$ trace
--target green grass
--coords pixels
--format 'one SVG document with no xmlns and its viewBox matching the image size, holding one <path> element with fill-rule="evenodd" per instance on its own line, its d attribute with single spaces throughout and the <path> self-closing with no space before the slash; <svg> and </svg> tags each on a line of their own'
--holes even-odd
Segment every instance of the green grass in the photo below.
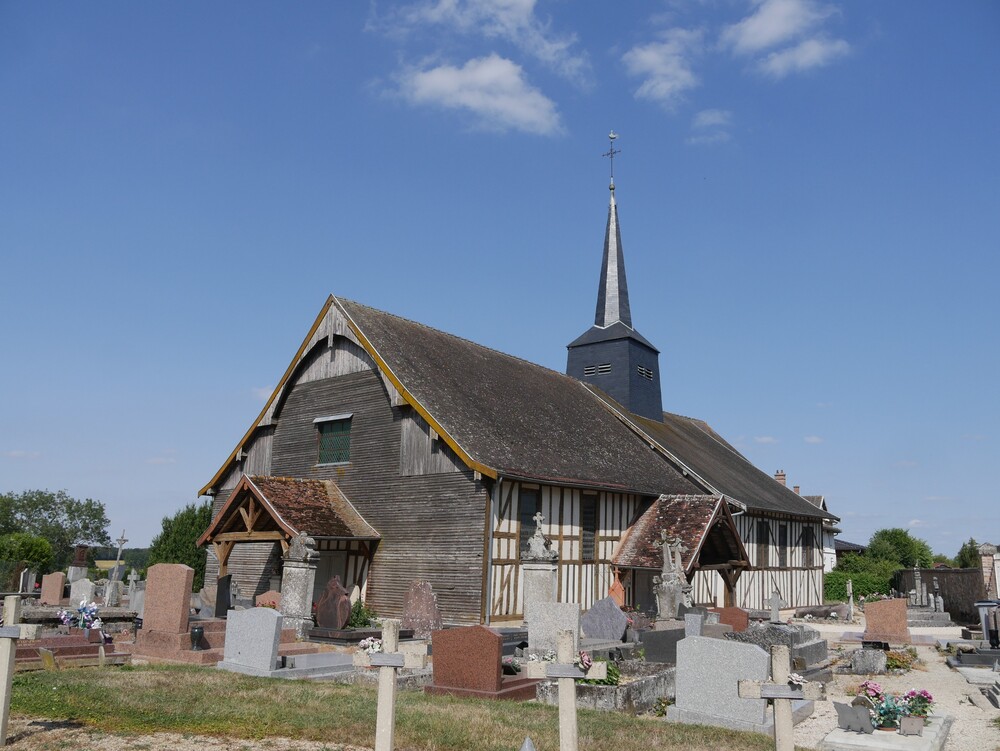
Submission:
<svg viewBox="0 0 1000 751">
<path fill-rule="evenodd" d="M 372 747 L 375 728 L 375 691 L 371 687 L 255 678 L 221 671 L 183 666 L 147 666 L 103 669 L 89 668 L 23 673 L 14 677 L 11 707 L 14 713 L 32 717 L 73 721 L 99 731 L 130 735 L 169 732 L 256 739 L 274 736 Z M 430 696 L 415 692 L 398 693 L 395 744 L 400 751 L 508 751 L 519 748 L 525 736 L 531 736 L 538 748 L 558 749 L 558 719 L 555 707 L 527 703 L 482 701 Z M 587 751 L 618 751 L 622 748 L 651 748 L 680 751 L 761 750 L 773 748 L 773 741 L 765 736 L 703 727 L 664 723 L 660 720 L 581 710 L 578 715 L 580 747 Z"/>
</svg>

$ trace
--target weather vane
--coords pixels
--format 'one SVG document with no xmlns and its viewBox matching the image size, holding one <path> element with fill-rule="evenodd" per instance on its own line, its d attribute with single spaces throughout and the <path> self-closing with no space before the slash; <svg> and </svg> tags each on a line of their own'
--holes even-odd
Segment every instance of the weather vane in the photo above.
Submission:
<svg viewBox="0 0 1000 751">
<path fill-rule="evenodd" d="M 613 166 L 614 156 L 622 151 L 614 148 L 614 143 L 618 136 L 612 129 L 608 136 L 610 143 L 609 151 L 603 154 L 602 156 L 609 157 L 611 164 L 611 182 L 610 186 L 612 190 L 614 189 L 613 174 Z"/>
</svg>

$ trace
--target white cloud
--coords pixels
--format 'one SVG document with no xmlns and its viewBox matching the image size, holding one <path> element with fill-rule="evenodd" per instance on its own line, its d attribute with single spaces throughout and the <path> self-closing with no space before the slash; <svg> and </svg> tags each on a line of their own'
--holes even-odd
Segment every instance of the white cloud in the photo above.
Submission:
<svg viewBox="0 0 1000 751">
<path fill-rule="evenodd" d="M 41 452 L 18 449 L 14 450 L 9 450 L 2 452 L 2 455 L 7 458 L 16 459 L 35 459 L 41 457 Z"/>
<path fill-rule="evenodd" d="M 635 93 L 636 98 L 652 100 L 672 109 L 687 91 L 699 85 L 699 80 L 693 71 L 691 60 L 701 49 L 702 31 L 675 28 L 660 33 L 661 41 L 635 46 L 623 55 L 623 60 L 629 73 L 635 76 L 641 76 L 645 79 Z"/>
<path fill-rule="evenodd" d="M 692 128 L 697 129 L 708 128 L 722 126 L 727 126 L 731 124 L 732 115 L 731 111 L 718 109 L 708 109 L 698 112 L 695 116 L 692 123 Z"/>
<path fill-rule="evenodd" d="M 774 437 L 770 436 L 755 436 L 754 441 L 759 444 L 774 444 L 778 443 L 778 439 Z"/>
<path fill-rule="evenodd" d="M 590 67 L 586 54 L 576 49 L 577 37 L 572 34 L 559 35 L 551 31 L 551 22 L 539 20 L 535 11 L 536 0 L 427 0 L 409 5 L 389 13 L 382 22 L 390 31 L 407 33 L 416 27 L 429 25 L 444 26 L 465 34 L 477 33 L 488 39 L 502 39 L 550 67 L 559 74 L 578 83 L 584 83 Z"/>
<path fill-rule="evenodd" d="M 907 527 L 912 528 L 923 526 L 927 525 L 925 521 L 918 519 L 911 519 L 908 523 Z"/>
<path fill-rule="evenodd" d="M 729 110 L 715 109 L 707 109 L 699 112 L 694 116 L 691 127 L 695 133 L 686 140 L 687 144 L 708 145 L 727 142 L 731 140 L 731 135 L 727 129 L 732 120 L 732 114 Z"/>
<path fill-rule="evenodd" d="M 824 439 L 822 437 L 814 435 L 804 436 L 804 442 L 808 444 L 812 444 L 814 445 L 823 443 Z"/>
<path fill-rule="evenodd" d="M 436 105 L 449 109 L 466 111 L 474 115 L 481 127 L 492 130 L 505 131 L 511 129 L 537 134 L 548 135 L 560 132 L 562 127 L 555 104 L 538 90 L 526 82 L 522 68 L 515 63 L 496 54 L 470 60 L 461 67 L 442 65 L 424 70 L 415 67 L 405 70 L 398 77 L 400 94 L 414 104 Z"/>
<path fill-rule="evenodd" d="M 791 73 L 800 72 L 825 65 L 834 60 L 848 54 L 850 47 L 846 41 L 837 39 L 814 38 L 805 40 L 793 47 L 769 54 L 765 59 L 759 62 L 758 67 L 764 73 L 775 78 L 783 78 Z"/>
<path fill-rule="evenodd" d="M 266 387 L 255 387 L 251 389 L 253 396 L 260 401 L 265 401 L 270 397 L 274 390 L 273 387 L 268 386 Z"/>
<path fill-rule="evenodd" d="M 721 43 L 738 54 L 749 55 L 789 42 L 820 24 L 837 10 L 829 6 L 820 5 L 810 0 L 757 0 L 754 12 L 738 23 L 725 27 L 720 38 Z"/>
</svg>

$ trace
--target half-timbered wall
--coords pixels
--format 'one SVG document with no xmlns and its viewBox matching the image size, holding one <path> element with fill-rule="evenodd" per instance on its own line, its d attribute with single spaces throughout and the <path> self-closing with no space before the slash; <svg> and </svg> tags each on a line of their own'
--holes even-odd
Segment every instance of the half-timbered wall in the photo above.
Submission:
<svg viewBox="0 0 1000 751">
<path fill-rule="evenodd" d="M 558 601 L 563 602 L 578 602 L 584 610 L 606 596 L 613 581 L 610 561 L 624 531 L 638 516 L 642 497 L 630 494 L 603 492 L 590 492 L 576 488 L 528 484 L 506 480 L 501 484 L 492 513 L 492 565 L 490 588 L 490 613 L 492 621 L 521 619 L 523 596 L 520 552 L 522 539 L 534 530 L 531 509 L 522 514 L 522 496 L 538 499 L 537 509 L 544 518 L 542 530 L 558 553 Z M 585 556 L 585 548 L 590 548 L 589 535 L 585 535 L 584 514 L 585 495 L 597 502 L 592 556 Z"/>
<path fill-rule="evenodd" d="M 823 564 L 821 524 L 819 520 L 811 521 L 786 517 L 768 516 L 747 512 L 734 518 L 752 565 L 750 569 L 744 571 L 737 581 L 735 600 L 737 606 L 749 609 L 769 609 L 767 601 L 775 589 L 789 607 L 802 607 L 823 604 Z M 696 603 L 723 605 L 725 589 L 721 576 L 715 571 L 695 572 L 693 579 L 693 597 Z"/>
</svg>

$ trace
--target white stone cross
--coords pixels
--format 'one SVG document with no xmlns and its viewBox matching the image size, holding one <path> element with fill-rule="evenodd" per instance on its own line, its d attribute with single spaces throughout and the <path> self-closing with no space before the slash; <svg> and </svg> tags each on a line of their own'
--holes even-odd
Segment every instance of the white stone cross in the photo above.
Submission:
<svg viewBox="0 0 1000 751">
<path fill-rule="evenodd" d="M 594 662 L 587 672 L 576 666 L 575 661 L 576 655 L 574 650 L 575 636 L 573 630 L 559 630 L 557 634 L 557 658 L 556 662 L 536 661 L 529 661 L 526 665 L 525 677 L 533 679 L 558 678 L 559 723 L 560 751 L 578 751 L 578 736 L 576 702 L 576 680 L 581 678 L 600 680 L 607 678 L 607 662 Z"/>
<path fill-rule="evenodd" d="M 427 656 L 426 644 L 404 651 L 399 651 L 399 635 L 401 624 L 400 619 L 385 619 L 382 623 L 382 652 L 370 654 L 363 652 L 354 653 L 353 664 L 359 667 L 379 667 L 375 745 L 375 751 L 394 751 L 394 721 L 397 686 L 397 671 L 401 668 L 426 668 Z"/>
<path fill-rule="evenodd" d="M 781 599 L 780 593 L 775 588 L 767 602 L 771 609 L 770 623 L 782 623 L 780 616 L 779 610 L 782 606 L 786 606 L 788 604 Z"/>
<path fill-rule="evenodd" d="M 20 619 L 21 598 L 17 596 L 9 596 L 4 599 L 3 618 L 3 623 L 8 624 L 0 628 L 0 746 L 6 745 L 6 738 L 10 709 L 10 702 L 12 687 L 12 680 L 14 672 L 17 641 L 20 636 L 20 627 L 18 623 Z"/>
<path fill-rule="evenodd" d="M 790 649 L 787 645 L 776 645 L 771 647 L 771 682 L 765 682 L 750 680 L 741 680 L 738 684 L 738 693 L 741 698 L 756 699 L 772 699 L 775 746 L 776 751 L 794 751 L 793 717 L 791 701 L 796 700 L 825 700 L 823 684 L 818 682 L 808 682 L 801 684 L 789 684 L 790 673 L 789 669 Z"/>
</svg>

